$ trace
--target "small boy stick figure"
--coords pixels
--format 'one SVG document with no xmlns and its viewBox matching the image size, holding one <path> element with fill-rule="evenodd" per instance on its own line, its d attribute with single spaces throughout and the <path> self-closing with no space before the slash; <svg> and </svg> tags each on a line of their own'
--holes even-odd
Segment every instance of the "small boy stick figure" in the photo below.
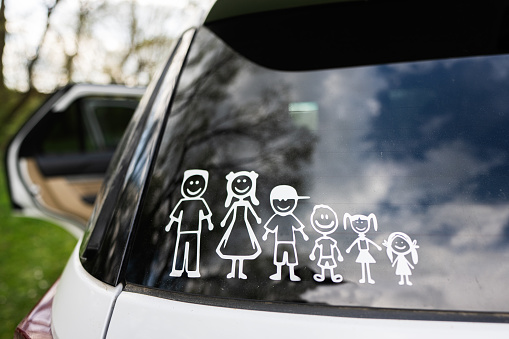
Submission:
<svg viewBox="0 0 509 339">
<path fill-rule="evenodd" d="M 377 231 L 378 226 L 376 217 L 372 212 L 369 216 L 359 215 L 351 215 L 345 212 L 343 220 L 344 228 L 346 231 L 348 222 L 349 221 L 352 228 L 358 235 L 358 238 L 345 250 L 349 254 L 353 246 L 357 244 L 359 252 L 356 262 L 361 264 L 362 276 L 358 283 L 365 283 L 367 274 L 367 280 L 369 284 L 373 284 L 376 282 L 371 278 L 370 267 L 370 263 L 377 263 L 369 252 L 369 244 L 373 245 L 380 251 L 383 249 L 364 235 L 369 231 L 371 225 L 373 225 L 374 230 Z"/>
<path fill-rule="evenodd" d="M 410 286 L 414 285 L 409 281 L 409 276 L 412 275 L 411 269 L 415 267 L 404 257 L 410 253 L 414 265 L 418 263 L 418 258 L 417 249 L 419 247 L 414 239 L 413 242 L 408 235 L 402 232 L 395 232 L 390 234 L 388 240 L 384 240 L 383 245 L 387 247 L 387 254 L 391 262 L 393 268 L 397 263 L 396 270 L 396 275 L 400 275 L 399 285 L 404 285 L 406 280 L 406 285 Z M 396 254 L 396 258 L 394 260 L 394 254 Z"/>
<path fill-rule="evenodd" d="M 238 261 L 238 277 L 241 279 L 247 279 L 247 275 L 243 273 L 243 268 L 244 260 L 252 260 L 259 256 L 261 249 L 248 218 L 249 213 L 254 216 L 258 225 L 262 222 L 251 205 L 260 205 L 256 197 L 256 180 L 259 175 L 255 172 L 240 171 L 235 173 L 231 171 L 226 177 L 227 181 L 227 198 L 224 206 L 231 207 L 220 224 L 223 228 L 231 216 L 230 224 L 216 249 L 216 253 L 223 259 L 227 259 L 232 261 L 232 268 L 227 278 L 235 278 L 236 264 Z M 238 200 L 232 203 L 233 198 Z"/>
<path fill-rule="evenodd" d="M 290 280 L 297 281 L 301 280 L 295 273 L 295 267 L 298 263 L 296 245 L 295 232 L 299 232 L 306 242 L 309 238 L 303 231 L 305 226 L 292 214 L 297 205 L 298 199 L 307 199 L 310 197 L 304 196 L 299 196 L 293 187 L 285 185 L 281 185 L 273 188 L 270 194 L 271 205 L 275 213 L 267 222 L 264 226 L 266 230 L 262 238 L 265 242 L 269 233 L 275 233 L 274 265 L 277 267 L 277 272 L 269 277 L 272 280 L 281 280 L 282 270 L 282 266 L 285 264 L 289 266 Z"/>
<path fill-rule="evenodd" d="M 337 246 L 337 241 L 330 237 L 328 235 L 334 232 L 338 226 L 338 220 L 337 215 L 333 209 L 326 205 L 315 205 L 310 218 L 311 226 L 319 233 L 323 235 L 315 241 L 315 245 L 309 257 L 313 262 L 316 258 L 315 253 L 319 249 L 318 265 L 321 269 L 321 274 L 315 274 L 313 277 L 315 281 L 320 282 L 325 281 L 325 271 L 327 268 L 330 272 L 331 280 L 336 283 L 343 281 L 343 278 L 341 274 L 334 274 L 334 270 L 337 266 L 336 258 L 334 254 L 337 253 L 337 260 L 342 262 L 343 258 L 339 249 Z"/>
<path fill-rule="evenodd" d="M 186 170 L 184 174 L 183 182 L 181 188 L 181 192 L 184 197 L 177 204 L 170 215 L 170 221 L 165 229 L 168 233 L 172 227 L 173 223 L 177 223 L 178 227 L 172 270 L 169 276 L 176 277 L 180 277 L 185 270 L 190 278 L 200 277 L 199 267 L 200 259 L 200 240 L 203 220 L 207 221 L 209 230 L 213 230 L 213 225 L 211 221 L 211 212 L 205 200 L 201 197 L 204 193 L 207 187 L 208 181 L 208 172 L 204 170 Z"/>
</svg>

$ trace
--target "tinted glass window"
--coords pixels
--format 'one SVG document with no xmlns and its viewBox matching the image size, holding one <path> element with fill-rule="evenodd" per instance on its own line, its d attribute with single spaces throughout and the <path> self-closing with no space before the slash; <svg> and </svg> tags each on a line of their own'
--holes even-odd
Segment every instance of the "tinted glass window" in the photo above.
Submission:
<svg viewBox="0 0 509 339">
<path fill-rule="evenodd" d="M 506 175 L 509 168 L 509 106 L 509 59 L 508 55 L 464 58 L 309 71 L 278 71 L 261 67 L 237 54 L 206 28 L 199 31 L 182 76 L 153 171 L 127 272 L 127 282 L 158 289 L 228 298 L 390 308 L 509 312 L 509 297 L 505 288 L 509 273 L 505 260 L 509 258 L 509 183 Z"/>
</svg>

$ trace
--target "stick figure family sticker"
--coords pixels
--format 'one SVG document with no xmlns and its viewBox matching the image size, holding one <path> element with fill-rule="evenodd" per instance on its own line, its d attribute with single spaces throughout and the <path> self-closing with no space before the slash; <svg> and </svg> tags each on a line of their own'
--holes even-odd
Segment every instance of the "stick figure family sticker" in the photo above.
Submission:
<svg viewBox="0 0 509 339">
<path fill-rule="evenodd" d="M 244 279 L 248 278 L 244 271 L 244 260 L 254 260 L 263 252 L 250 221 L 254 219 L 257 224 L 263 224 L 254 207 L 260 204 L 256 196 L 256 190 L 258 174 L 253 171 L 239 171 L 226 174 L 226 214 L 220 223 L 221 228 L 228 226 L 215 250 L 220 259 L 231 260 L 231 270 L 226 277 Z M 182 197 L 175 206 L 169 216 L 170 220 L 164 231 L 169 232 L 175 223 L 177 230 L 176 240 L 170 277 L 181 277 L 185 271 L 188 278 L 200 278 L 200 246 L 202 230 L 205 224 L 209 231 L 213 231 L 212 213 L 203 196 L 208 186 L 209 174 L 206 170 L 192 169 L 184 172 L 181 190 Z M 311 197 L 299 195 L 293 186 L 279 185 L 272 189 L 270 195 L 270 203 L 274 213 L 263 225 L 265 231 L 261 239 L 267 242 L 269 235 L 274 234 L 273 263 L 277 271 L 268 277 L 275 281 L 282 280 L 282 268 L 287 265 L 290 281 L 298 282 L 302 279 L 294 272 L 299 263 L 298 259 L 297 240 L 309 241 L 309 236 L 304 232 L 305 226 L 294 214 L 299 201 Z M 324 282 L 327 276 L 336 284 L 344 281 L 343 275 L 338 272 L 339 262 L 344 262 L 337 240 L 331 236 L 339 227 L 339 221 L 336 213 L 330 206 L 321 204 L 314 206 L 309 219 L 310 225 L 319 234 L 309 255 L 309 259 L 316 262 L 321 272 L 312 275 L 315 282 Z M 371 253 L 372 248 L 382 252 L 382 247 L 366 236 L 369 230 L 378 231 L 378 222 L 375 214 L 363 215 L 345 213 L 343 217 L 343 227 L 345 231 L 350 227 L 358 236 L 344 252 L 349 253 L 356 247 L 358 254 L 355 262 L 361 265 L 361 278 L 358 283 L 376 284 L 369 266 L 377 262 Z M 396 267 L 395 274 L 400 277 L 399 285 L 413 286 L 409 278 L 418 261 L 417 242 L 402 232 L 392 232 L 382 245 L 386 247 L 386 253 L 392 267 Z"/>
</svg>

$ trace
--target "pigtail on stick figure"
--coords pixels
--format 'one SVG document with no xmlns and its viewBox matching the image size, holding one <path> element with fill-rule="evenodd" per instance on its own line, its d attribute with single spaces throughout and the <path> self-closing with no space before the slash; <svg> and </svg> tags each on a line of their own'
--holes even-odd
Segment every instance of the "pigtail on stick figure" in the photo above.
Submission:
<svg viewBox="0 0 509 339">
<path fill-rule="evenodd" d="M 415 266 L 418 262 L 418 255 L 417 251 L 418 247 L 416 240 L 412 240 L 408 235 L 402 232 L 395 232 L 390 234 L 388 240 L 384 240 L 383 244 L 387 249 L 387 255 L 392 263 L 392 267 L 396 266 L 396 275 L 400 276 L 399 285 L 404 285 L 413 286 L 412 282 L 409 281 L 409 276 L 413 274 L 411 270 L 415 267 L 405 258 L 409 253 L 411 256 L 411 260 Z"/>
<path fill-rule="evenodd" d="M 200 260 L 200 242 L 202 226 L 203 221 L 207 221 L 209 231 L 213 229 L 213 225 L 211 221 L 212 214 L 206 202 L 202 197 L 207 187 L 209 175 L 208 171 L 195 169 L 185 171 L 181 188 L 182 197 L 174 208 L 170 215 L 170 220 L 165 229 L 166 233 L 170 231 L 175 222 L 177 225 L 177 238 L 174 255 L 172 269 L 170 276 L 175 277 L 180 277 L 186 270 L 188 277 L 193 278 L 200 277 L 200 272 L 199 268 Z"/>
<path fill-rule="evenodd" d="M 289 268 L 290 281 L 302 281 L 295 273 L 295 268 L 298 264 L 295 233 L 299 233 L 306 242 L 310 238 L 303 232 L 304 226 L 302 223 L 293 213 L 296 208 L 299 199 L 307 199 L 310 197 L 304 196 L 298 196 L 297 192 L 293 187 L 286 185 L 281 185 L 273 188 L 270 194 L 270 199 L 271 205 L 275 213 L 264 225 L 265 232 L 262 238 L 266 242 L 269 233 L 275 234 L 274 263 L 277 269 L 276 273 L 268 277 L 272 280 L 281 280 L 282 276 L 282 266 L 286 264 Z"/>
<path fill-rule="evenodd" d="M 321 269 L 321 273 L 313 275 L 314 281 L 321 282 L 325 280 L 325 271 L 329 270 L 331 280 L 336 283 L 340 283 L 343 279 L 342 274 L 334 274 L 334 269 L 338 266 L 336 260 L 342 262 L 343 258 L 335 240 L 329 236 L 332 233 L 338 228 L 338 219 L 337 215 L 333 209 L 326 205 L 315 205 L 310 218 L 311 226 L 323 236 L 317 239 L 309 257 L 313 262 L 316 258 L 315 251 L 319 251 L 318 261 L 317 264 Z"/>
<path fill-rule="evenodd" d="M 378 227 L 376 216 L 372 212 L 369 216 L 359 215 L 351 215 L 345 212 L 343 220 L 344 228 L 346 230 L 349 223 L 353 231 L 358 234 L 358 238 L 346 249 L 346 253 L 350 253 L 351 249 L 356 245 L 357 245 L 359 252 L 356 262 L 361 264 L 362 276 L 358 283 L 365 283 L 366 281 L 370 284 L 374 284 L 375 282 L 371 277 L 370 264 L 377 263 L 369 251 L 369 246 L 373 245 L 380 251 L 383 249 L 371 240 L 367 238 L 365 234 L 369 231 L 372 226 L 375 231 L 377 231 Z"/>
<path fill-rule="evenodd" d="M 247 275 L 243 271 L 244 260 L 252 260 L 259 256 L 261 249 L 248 218 L 249 213 L 255 218 L 257 223 L 260 224 L 261 220 L 256 213 L 252 205 L 260 205 L 256 197 L 256 180 L 259 175 L 255 172 L 240 171 L 235 173 L 231 172 L 226 176 L 227 182 L 227 196 L 225 206 L 230 208 L 220 224 L 224 228 L 227 222 L 231 218 L 229 225 L 215 252 L 223 259 L 232 260 L 232 267 L 231 271 L 227 276 L 228 279 L 236 277 L 236 267 L 238 261 L 238 277 L 241 279 L 247 279 Z"/>
</svg>

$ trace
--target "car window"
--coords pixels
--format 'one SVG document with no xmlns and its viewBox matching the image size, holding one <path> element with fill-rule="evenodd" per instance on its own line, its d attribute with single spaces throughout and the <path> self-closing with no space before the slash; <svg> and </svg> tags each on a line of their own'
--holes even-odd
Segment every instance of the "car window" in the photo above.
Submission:
<svg viewBox="0 0 509 339">
<path fill-rule="evenodd" d="M 507 55 L 455 58 L 354 67 L 280 71 L 259 65 L 238 54 L 206 27 L 198 32 L 179 83 L 145 199 L 127 271 L 127 282 L 154 289 L 225 298 L 348 306 L 449 311 L 508 312 L 509 298 L 505 290 L 509 267 L 500 263 L 509 255 L 508 237 L 509 213 L 509 184 L 504 175 L 509 167 L 507 132 L 509 125 Z"/>
<path fill-rule="evenodd" d="M 38 145 L 40 146 L 39 155 L 74 154 L 114 150 L 128 123 L 139 100 L 123 98 L 119 101 L 112 98 L 99 98 L 89 97 L 80 99 L 74 102 L 63 112 L 54 113 L 46 118 L 47 122 L 43 122 L 36 133 L 41 136 Z"/>
</svg>

